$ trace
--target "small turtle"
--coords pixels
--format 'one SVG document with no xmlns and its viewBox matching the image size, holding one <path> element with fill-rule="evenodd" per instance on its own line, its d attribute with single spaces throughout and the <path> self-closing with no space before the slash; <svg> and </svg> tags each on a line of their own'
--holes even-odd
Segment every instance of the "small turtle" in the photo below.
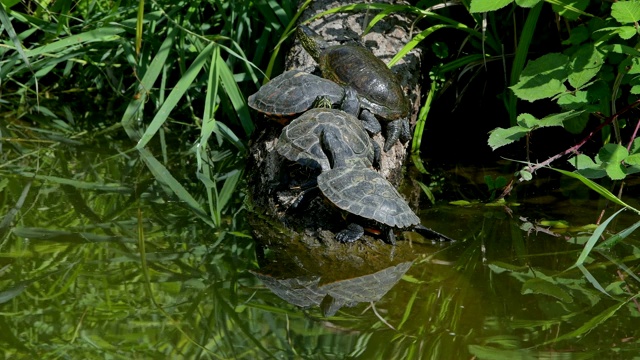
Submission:
<svg viewBox="0 0 640 360">
<path fill-rule="evenodd" d="M 451 239 L 421 225 L 419 217 L 414 213 L 406 202 L 394 187 L 383 177 L 377 172 L 365 167 L 355 167 L 350 165 L 350 157 L 355 155 L 331 128 L 326 128 L 321 135 L 320 143 L 331 165 L 331 170 L 323 171 L 317 178 L 317 183 L 323 195 L 339 208 L 368 220 L 372 220 L 380 224 L 386 241 L 395 245 L 394 228 L 407 228 L 420 233 L 427 237 L 434 237 L 450 241 Z M 352 223 L 343 230 L 336 234 L 336 239 L 342 242 L 352 242 L 360 238 L 364 233 L 364 229 L 360 224 Z"/>
<path fill-rule="evenodd" d="M 281 123 L 285 124 L 293 117 L 315 107 L 330 107 L 341 104 L 347 96 L 351 98 L 345 106 L 346 110 L 355 113 L 359 110 L 353 101 L 357 102 L 355 91 L 345 92 L 344 88 L 332 81 L 298 70 L 290 70 L 276 77 L 263 86 L 254 94 L 248 97 L 248 105 L 257 111 L 263 113 Z"/>
<path fill-rule="evenodd" d="M 381 128 L 376 116 L 388 122 L 384 150 L 388 151 L 399 138 L 403 142 L 408 141 L 411 136 L 407 117 L 410 112 L 410 104 L 402 89 L 399 80 L 386 64 L 365 47 L 356 44 L 330 45 L 318 34 L 305 25 L 299 25 L 297 35 L 306 50 L 318 63 L 324 77 L 345 87 L 354 89 L 357 94 L 362 110 L 360 117 L 365 123 L 365 128 L 372 133 L 378 133 Z"/>
<path fill-rule="evenodd" d="M 377 144 L 370 139 L 361 122 L 354 116 L 338 109 L 315 108 L 306 112 L 294 120 L 283 129 L 276 147 L 279 154 L 291 160 L 311 168 L 319 168 L 324 171 L 331 169 L 329 161 L 320 143 L 320 137 L 323 131 L 329 131 L 337 136 L 342 145 L 347 148 L 351 155 L 346 161 L 349 166 L 368 168 L 379 163 L 380 152 Z"/>
</svg>

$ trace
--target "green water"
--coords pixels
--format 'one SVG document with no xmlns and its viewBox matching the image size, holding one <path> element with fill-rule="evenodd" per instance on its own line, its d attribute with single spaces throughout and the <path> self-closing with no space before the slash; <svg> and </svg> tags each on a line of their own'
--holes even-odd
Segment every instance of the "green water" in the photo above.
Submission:
<svg viewBox="0 0 640 360">
<path fill-rule="evenodd" d="M 400 272 L 362 266 L 363 272 L 323 282 L 321 274 L 286 275 L 284 270 L 271 282 L 294 284 L 286 293 L 312 299 L 304 309 L 285 301 L 269 289 L 256 275 L 275 267 L 269 248 L 260 262 L 247 224 L 242 195 L 235 194 L 220 215 L 220 225 L 215 228 L 195 215 L 192 208 L 172 195 L 171 184 L 160 182 L 140 153 L 130 150 L 130 143 L 107 138 L 77 139 L 72 143 L 52 139 L 45 143 L 15 144 L 8 140 L 2 142 L 0 173 L 0 329 L 1 358 L 122 359 L 210 358 L 215 359 L 317 358 L 324 359 L 540 359 L 633 358 L 640 355 L 637 300 L 640 245 L 635 234 L 608 250 L 594 251 L 581 269 L 573 266 L 590 235 L 605 203 L 574 182 L 536 183 L 519 187 L 513 194 L 519 204 L 455 206 L 442 202 L 419 211 L 425 225 L 459 240 L 452 244 L 434 244 L 410 233 L 396 250 L 379 253 L 392 267 L 409 258 L 412 262 Z M 197 194 L 200 185 L 185 154 L 153 152 L 168 169 L 187 190 Z M 603 235 L 607 238 L 638 220 L 633 214 L 625 213 L 615 218 Z M 538 223 L 543 219 L 567 221 L 560 229 Z M 472 176 L 458 186 L 483 189 Z M 343 291 L 352 302 L 341 302 L 334 291 Z M 447 185 L 456 182 L 458 173 L 445 175 Z M 369 293 L 378 300 L 372 303 L 366 300 Z M 482 169 L 464 169 L 482 175 Z M 614 213 L 610 205 L 604 218 Z M 195 201 L 206 203 L 205 195 Z"/>
</svg>

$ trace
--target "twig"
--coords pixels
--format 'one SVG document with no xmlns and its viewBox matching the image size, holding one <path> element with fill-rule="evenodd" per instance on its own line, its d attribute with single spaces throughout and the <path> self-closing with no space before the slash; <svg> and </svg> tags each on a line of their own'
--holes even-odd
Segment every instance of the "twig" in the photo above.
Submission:
<svg viewBox="0 0 640 360">
<path fill-rule="evenodd" d="M 617 113 L 608 117 L 597 127 L 592 131 L 581 141 L 577 144 L 566 150 L 553 156 L 542 162 L 534 165 L 530 165 L 525 168 L 526 171 L 532 174 L 537 170 L 550 164 L 554 161 L 566 155 L 575 153 L 599 131 L 606 126 L 610 124 L 620 116 L 632 109 L 640 105 L 640 99 L 638 99 L 621 110 Z M 502 192 L 498 199 L 504 198 L 511 193 L 512 190 L 516 183 L 515 179 L 512 179 Z M 640 125 L 640 121 L 639 121 L 634 132 L 631 140 L 628 146 L 628 150 L 630 149 L 631 145 L 637 134 Z M 518 183 L 519 183 L 524 181 L 523 177 L 518 178 Z"/>
</svg>

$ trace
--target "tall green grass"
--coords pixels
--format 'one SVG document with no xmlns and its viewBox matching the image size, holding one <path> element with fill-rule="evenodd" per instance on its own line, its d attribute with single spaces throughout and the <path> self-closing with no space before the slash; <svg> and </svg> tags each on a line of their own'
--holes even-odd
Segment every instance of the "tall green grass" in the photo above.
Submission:
<svg viewBox="0 0 640 360">
<path fill-rule="evenodd" d="M 260 69 L 265 68 L 275 41 L 291 23 L 296 10 L 294 1 L 273 2 L 235 1 L 136 1 L 80 3 L 64 0 L 48 3 L 4 3 L 0 11 L 0 21 L 9 36 L 3 39 L 0 49 L 0 75 L 4 109 L 8 116 L 73 133 L 96 128 L 103 132 L 122 128 L 155 177 L 170 189 L 178 199 L 192 207 L 201 218 L 214 227 L 221 226 L 223 212 L 240 183 L 247 141 L 255 127 L 245 100 L 245 94 L 256 90 L 263 77 Z M 185 145 L 192 149 L 186 156 L 194 158 L 196 174 L 207 194 L 207 205 L 203 207 L 180 183 L 181 175 L 168 172 L 167 154 Z"/>
</svg>

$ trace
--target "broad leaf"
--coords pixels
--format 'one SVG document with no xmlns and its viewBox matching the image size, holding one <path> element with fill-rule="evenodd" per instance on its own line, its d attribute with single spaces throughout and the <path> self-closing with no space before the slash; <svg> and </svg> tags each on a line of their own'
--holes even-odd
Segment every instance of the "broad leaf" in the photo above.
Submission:
<svg viewBox="0 0 640 360">
<path fill-rule="evenodd" d="M 546 295 L 551 296 L 565 303 L 572 303 L 573 299 L 569 293 L 568 293 L 556 284 L 550 282 L 539 278 L 534 278 L 524 282 L 521 291 L 522 294 L 542 294 Z"/>
<path fill-rule="evenodd" d="M 555 114 L 550 115 L 545 117 L 539 121 L 538 126 L 539 128 L 545 127 L 562 126 L 565 121 L 569 120 L 578 116 L 584 112 L 582 111 L 576 111 L 572 110 L 563 113 Z"/>
<path fill-rule="evenodd" d="M 552 10 L 567 19 L 572 20 L 576 20 L 581 13 L 584 14 L 584 11 L 589 4 L 589 0 L 558 0 L 552 3 Z"/>
<path fill-rule="evenodd" d="M 497 128 L 491 131 L 489 136 L 488 145 L 494 150 L 498 148 L 511 143 L 521 138 L 526 135 L 526 133 L 530 131 L 530 129 L 523 127 L 519 126 L 516 126 L 505 129 L 503 128 Z"/>
<path fill-rule="evenodd" d="M 597 156 L 600 161 L 603 165 L 609 177 L 614 180 L 620 180 L 625 178 L 626 174 L 625 169 L 621 162 L 629 155 L 625 147 L 615 144 L 605 144 L 600 150 Z"/>
<path fill-rule="evenodd" d="M 569 60 L 567 56 L 559 53 L 550 53 L 528 63 L 523 71 L 517 84 L 510 87 L 516 96 L 524 100 L 532 101 L 552 97 L 562 93 L 567 90 L 563 83 L 568 77 L 567 66 Z"/>
<path fill-rule="evenodd" d="M 472 13 L 476 13 L 494 11 L 502 8 L 513 2 L 513 0 L 471 0 L 470 11 Z"/>
<path fill-rule="evenodd" d="M 604 56 L 595 48 L 593 44 L 588 44 L 583 46 L 572 56 L 570 65 L 571 67 L 571 72 L 568 79 L 571 86 L 572 86 L 577 90 L 586 84 L 597 75 L 604 62 Z"/>
<path fill-rule="evenodd" d="M 619 1 L 613 3 L 611 7 L 611 15 L 619 22 L 624 24 L 628 23 L 632 23 L 636 22 L 640 20 L 640 1 Z"/>
</svg>

